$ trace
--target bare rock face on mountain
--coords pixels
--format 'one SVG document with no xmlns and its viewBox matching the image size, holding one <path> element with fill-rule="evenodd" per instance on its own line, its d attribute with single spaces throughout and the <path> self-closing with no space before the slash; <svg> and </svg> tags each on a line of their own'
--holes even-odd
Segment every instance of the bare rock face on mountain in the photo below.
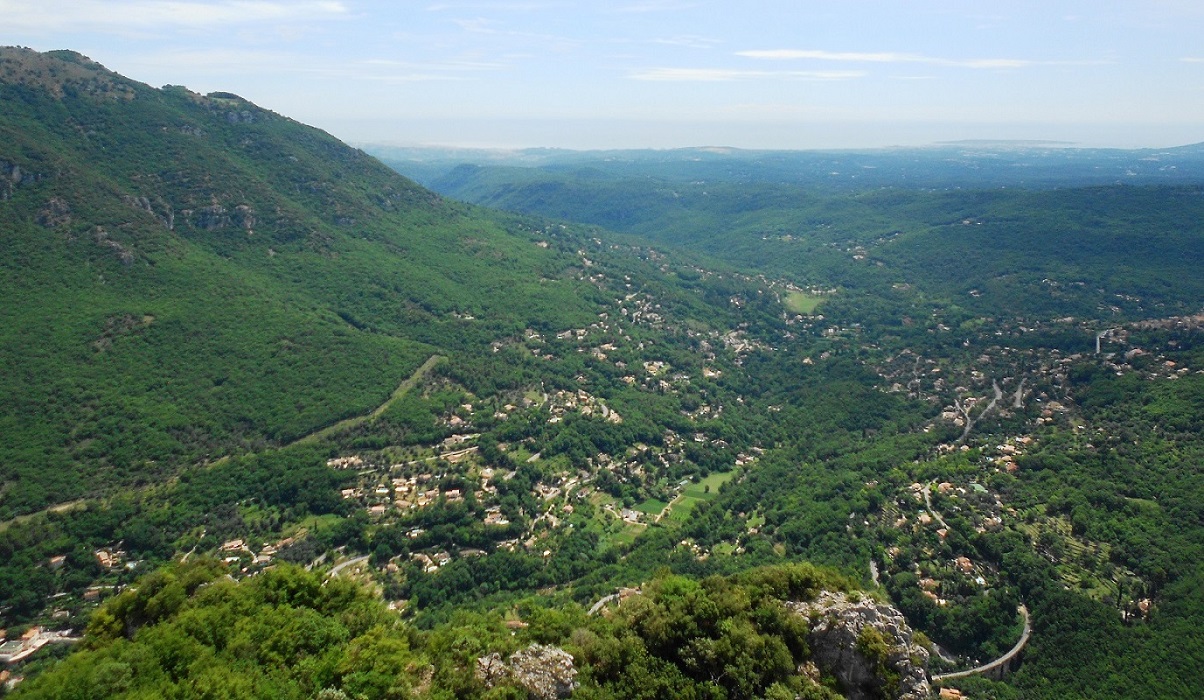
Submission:
<svg viewBox="0 0 1204 700">
<path fill-rule="evenodd" d="M 878 603 L 869 598 L 852 598 L 841 593 L 824 592 L 815 601 L 789 604 L 794 611 L 810 619 L 809 643 L 815 663 L 824 671 L 837 679 L 842 690 L 850 700 L 868 700 L 874 698 L 889 698 L 893 700 L 920 700 L 929 696 L 931 692 L 926 673 L 929 652 L 914 641 L 912 631 L 899 611 L 889 605 Z"/>
<path fill-rule="evenodd" d="M 40 174 L 22 168 L 18 165 L 0 158 L 0 202 L 10 199 L 15 189 L 21 185 L 35 183 L 45 178 Z"/>
<path fill-rule="evenodd" d="M 529 696 L 535 700 L 557 700 L 569 697 L 578 685 L 575 679 L 577 672 L 571 655 L 559 648 L 537 644 L 533 644 L 527 648 L 514 652 L 505 663 L 498 654 L 494 653 L 477 659 L 476 677 L 489 688 L 511 680 L 526 690 Z"/>
</svg>

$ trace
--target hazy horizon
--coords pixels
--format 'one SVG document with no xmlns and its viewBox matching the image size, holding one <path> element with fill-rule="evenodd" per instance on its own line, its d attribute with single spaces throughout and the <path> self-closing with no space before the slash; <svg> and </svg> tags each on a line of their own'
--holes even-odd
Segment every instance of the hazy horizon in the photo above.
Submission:
<svg viewBox="0 0 1204 700">
<path fill-rule="evenodd" d="M 458 124 L 451 120 L 435 124 L 394 122 L 395 137 L 379 136 L 389 131 L 383 126 L 371 128 L 336 120 L 323 127 L 350 144 L 418 148 L 474 149 L 503 151 L 546 148 L 578 151 L 641 150 L 668 150 L 688 148 L 723 148 L 777 151 L 868 150 L 902 148 L 922 148 L 974 142 L 1008 145 L 1024 144 L 1068 148 L 1161 149 L 1189 146 L 1204 142 L 1204 134 L 1192 126 L 1158 129 L 1161 138 L 1145 140 L 1132 134 L 1130 129 L 1077 129 L 1062 127 L 1020 129 L 980 125 L 900 125 L 888 131 L 894 139 L 874 136 L 884 132 L 880 125 L 865 125 L 860 129 L 846 125 L 808 124 L 809 133 L 797 134 L 799 124 L 759 124 L 752 125 L 669 123 L 612 124 L 608 131 L 591 122 L 503 122 Z M 555 125 L 564 137 L 556 143 L 536 140 Z M 745 134 L 731 135 L 732 127 L 745 126 Z"/>
<path fill-rule="evenodd" d="M 939 0 L 923 3 L 760 0 L 734 8 L 728 3 L 681 0 L 622 0 L 616 3 L 537 0 L 390 2 L 375 0 L 50 0 L 38 3 L 0 0 L 4 43 L 79 51 L 118 72 L 151 85 L 181 84 L 199 92 L 228 91 L 352 142 L 496 148 L 553 147 L 577 150 L 717 146 L 757 149 L 879 148 L 971 139 L 1064 141 L 1084 147 L 1161 148 L 1204 141 L 1204 6 L 1184 0 L 1152 0 L 1147 3 L 1066 1 L 1000 6 L 1000 2 Z"/>
</svg>

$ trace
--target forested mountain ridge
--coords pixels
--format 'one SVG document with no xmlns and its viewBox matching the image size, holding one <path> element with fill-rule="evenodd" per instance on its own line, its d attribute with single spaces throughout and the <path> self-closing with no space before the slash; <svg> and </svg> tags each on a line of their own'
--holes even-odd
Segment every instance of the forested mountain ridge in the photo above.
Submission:
<svg viewBox="0 0 1204 700">
<path fill-rule="evenodd" d="M 462 198 L 475 199 L 473 188 L 491 178 L 520 182 L 516 171 L 527 171 L 528 178 L 553 174 L 587 178 L 600 182 L 645 177 L 660 182 L 736 182 L 766 185 L 798 185 L 830 192 L 864 190 L 878 187 L 965 190 L 1017 187 L 1040 189 L 1128 184 L 1137 186 L 1200 184 L 1204 143 L 1159 149 L 1111 149 L 1078 147 L 1074 144 L 1021 141 L 960 141 L 925 146 L 856 150 L 824 150 L 780 151 L 706 147 L 659 150 L 624 150 L 578 151 L 551 149 L 488 150 L 363 144 L 365 149 L 428 187 L 441 191 L 463 187 Z M 511 170 L 497 178 L 489 173 Z"/>
<path fill-rule="evenodd" d="M 0 154 L 4 255 L 3 352 L 5 372 L 3 474 L 2 517 L 95 492 L 80 476 L 97 468 L 121 484 L 157 481 L 180 465 L 257 445 L 286 443 L 335 420 L 371 410 L 438 348 L 476 347 L 536 322 L 593 317 L 592 306 L 578 281 L 554 277 L 577 264 L 575 253 L 539 246 L 521 222 L 479 215 L 424 190 L 329 136 L 227 94 L 199 95 L 172 86 L 157 90 L 120 77 L 70 52 L 44 54 L 9 48 L 0 53 Z M 487 319 L 470 324 L 452 314 Z"/>
<path fill-rule="evenodd" d="M 1052 155 L 1020 149 L 986 156 L 966 147 L 873 155 L 815 152 L 717 153 L 698 151 L 635 154 L 581 153 L 560 156 L 551 164 L 469 152 L 480 160 L 456 165 L 454 155 L 436 151 L 438 167 L 415 156 L 405 160 L 386 147 L 372 149 L 401 172 L 420 177 L 442 194 L 501 209 L 557 217 L 635 234 L 810 285 L 881 291 L 902 283 L 944 302 L 988 315 L 1004 309 L 1027 315 L 1095 316 L 1102 307 L 1128 319 L 1196 312 L 1204 289 L 1194 270 L 1204 259 L 1197 222 L 1204 216 L 1204 165 L 1199 160 L 1199 145 L 1163 152 L 1054 150 Z M 1006 156 L 1078 164 L 1033 186 L 1015 178 L 1021 167 Z M 1149 167 L 1149 176 L 1114 179 L 1093 175 L 1115 160 Z M 905 166 L 918 168 L 930 178 L 904 176 Z M 859 159 L 881 159 L 881 165 L 860 166 Z M 829 177 L 855 174 L 834 186 Z M 756 178 L 758 168 L 778 174 Z"/>
</svg>

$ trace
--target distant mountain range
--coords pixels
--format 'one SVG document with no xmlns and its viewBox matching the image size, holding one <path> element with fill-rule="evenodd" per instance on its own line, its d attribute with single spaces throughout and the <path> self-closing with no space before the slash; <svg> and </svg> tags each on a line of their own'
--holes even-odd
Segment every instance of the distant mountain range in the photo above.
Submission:
<svg viewBox="0 0 1204 700">
<path fill-rule="evenodd" d="M 860 189 L 874 186 L 924 188 L 977 188 L 994 186 L 1055 187 L 1113 184 L 1180 184 L 1204 182 L 1204 143 L 1165 149 L 1121 149 L 1075 148 L 1072 144 L 1026 141 L 975 141 L 944 142 L 927 147 L 859 150 L 767 151 L 709 147 L 662 150 L 573 151 L 556 149 L 491 150 L 393 146 L 365 144 L 361 147 L 422 183 L 434 187 L 455 165 L 470 164 L 486 167 L 523 167 L 558 171 L 587 168 L 598 177 L 646 176 L 673 181 L 710 180 L 797 184 L 830 189 Z"/>
</svg>

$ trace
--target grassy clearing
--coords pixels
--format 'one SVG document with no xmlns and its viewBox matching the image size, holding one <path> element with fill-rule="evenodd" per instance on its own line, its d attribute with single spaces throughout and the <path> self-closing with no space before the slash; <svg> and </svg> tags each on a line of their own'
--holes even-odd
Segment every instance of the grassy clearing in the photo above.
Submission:
<svg viewBox="0 0 1204 700">
<path fill-rule="evenodd" d="M 534 453 L 522 446 L 511 446 L 507 452 L 516 464 L 523 464 L 533 460 L 531 460 Z M 535 462 L 539 461 L 537 458 Z"/>
<path fill-rule="evenodd" d="M 732 471 L 719 473 L 713 473 L 696 483 L 692 483 L 686 486 L 683 491 L 685 495 L 707 500 L 713 497 L 721 486 L 731 480 L 736 476 L 736 471 Z"/>
<path fill-rule="evenodd" d="M 550 473 L 552 474 L 566 472 L 572 470 L 572 464 L 570 458 L 564 454 L 558 454 L 547 458 L 542 457 L 532 464 L 538 465 L 545 474 Z"/>
<path fill-rule="evenodd" d="M 647 526 L 643 524 L 632 524 L 624 522 L 612 511 L 605 510 L 605 505 L 609 504 L 617 510 L 622 507 L 612 498 L 603 492 L 597 491 L 589 496 L 588 500 L 595 508 L 594 523 L 591 528 L 596 527 L 598 531 L 610 546 L 617 546 L 628 545 L 634 542 L 637 535 L 641 533 Z"/>
<path fill-rule="evenodd" d="M 786 296 L 784 300 L 784 304 L 788 310 L 800 314 L 812 314 L 823 300 L 822 297 L 812 295 L 797 291 L 791 291 Z"/>
<path fill-rule="evenodd" d="M 654 516 L 660 514 L 669 503 L 656 499 L 648 499 L 648 500 L 635 506 L 634 509 L 643 513 Z"/>
<path fill-rule="evenodd" d="M 685 486 L 680 495 L 670 504 L 670 509 L 666 516 L 672 522 L 683 522 L 698 503 L 711 500 L 717 495 L 719 487 L 736 476 L 735 470 L 723 473 L 714 473 L 696 483 L 691 483 Z"/>
<path fill-rule="evenodd" d="M 684 523 L 696 505 L 710 499 L 691 496 L 681 495 L 673 502 L 673 506 L 667 515 L 667 519 L 673 522 Z"/>
<path fill-rule="evenodd" d="M 624 546 L 633 544 L 637 536 L 644 530 L 640 527 L 627 526 L 611 532 L 609 541 L 612 546 Z"/>
</svg>

